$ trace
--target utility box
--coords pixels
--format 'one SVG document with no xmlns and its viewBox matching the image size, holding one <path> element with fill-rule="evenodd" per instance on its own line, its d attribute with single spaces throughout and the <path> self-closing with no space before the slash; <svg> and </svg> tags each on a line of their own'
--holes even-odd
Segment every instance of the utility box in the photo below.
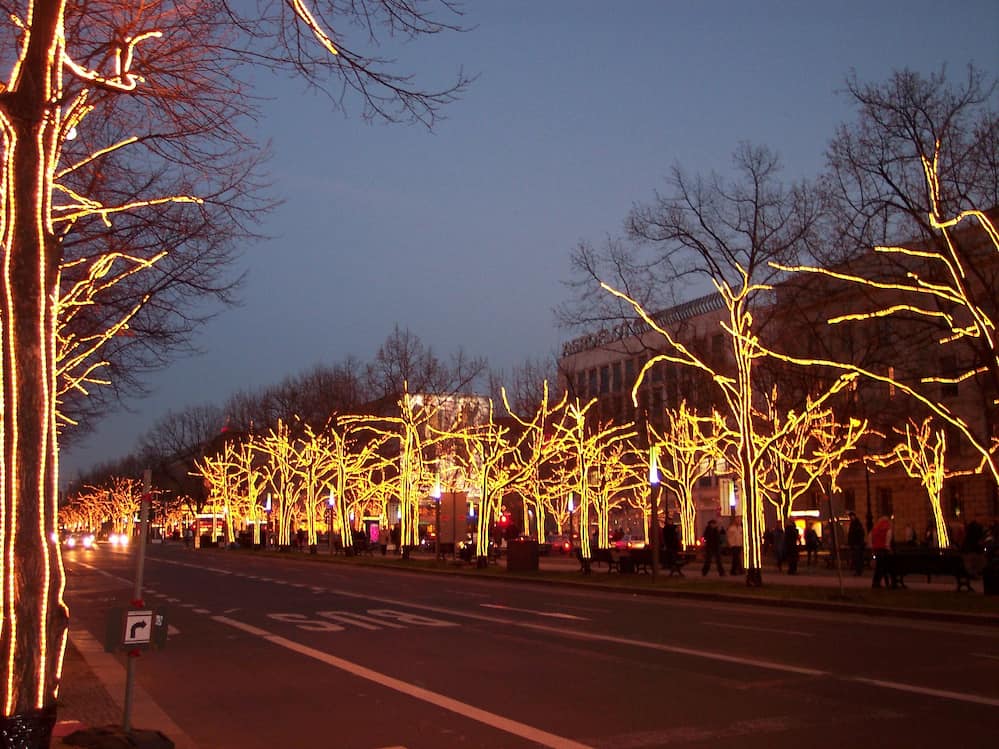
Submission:
<svg viewBox="0 0 999 749">
<path fill-rule="evenodd" d="M 537 541 L 527 538 L 517 538 L 509 541 L 507 548 L 507 567 L 508 571 L 522 572 L 539 570 L 539 546 Z"/>
</svg>

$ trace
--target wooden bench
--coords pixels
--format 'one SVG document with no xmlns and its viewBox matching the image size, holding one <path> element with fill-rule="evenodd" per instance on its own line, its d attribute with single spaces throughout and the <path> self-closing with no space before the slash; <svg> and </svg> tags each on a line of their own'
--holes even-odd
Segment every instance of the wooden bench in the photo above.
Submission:
<svg viewBox="0 0 999 749">
<path fill-rule="evenodd" d="M 900 586 L 905 587 L 904 580 L 905 576 L 911 574 L 925 575 L 929 583 L 933 575 L 949 575 L 955 578 L 958 591 L 965 590 L 972 591 L 971 581 L 976 575 L 968 567 L 966 556 L 972 556 L 953 551 L 925 549 L 915 550 L 898 550 L 892 555 L 889 567 L 889 573 Z"/>
</svg>

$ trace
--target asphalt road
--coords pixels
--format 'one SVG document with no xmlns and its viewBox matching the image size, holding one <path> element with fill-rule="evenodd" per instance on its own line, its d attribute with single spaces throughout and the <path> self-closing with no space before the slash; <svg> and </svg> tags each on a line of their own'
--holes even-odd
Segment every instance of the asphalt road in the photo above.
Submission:
<svg viewBox="0 0 999 749">
<path fill-rule="evenodd" d="M 136 659 L 137 684 L 169 717 L 187 745 L 204 749 L 325 747 L 343 749 L 470 747 L 721 747 L 885 747 L 992 746 L 999 731 L 999 628 L 572 590 L 562 587 L 398 572 L 262 558 L 236 552 L 197 551 L 169 545 L 147 547 L 144 594 L 147 605 L 167 607 L 171 633 L 167 647 Z M 104 549 L 66 553 L 73 629 L 103 641 L 108 609 L 131 599 L 135 570 L 134 555 Z"/>
</svg>

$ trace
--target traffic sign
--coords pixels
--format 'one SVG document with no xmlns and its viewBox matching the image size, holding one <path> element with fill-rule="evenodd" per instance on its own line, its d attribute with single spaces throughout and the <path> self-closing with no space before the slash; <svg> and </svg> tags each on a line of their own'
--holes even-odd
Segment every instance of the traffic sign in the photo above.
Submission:
<svg viewBox="0 0 999 749">
<path fill-rule="evenodd" d="M 123 644 L 127 647 L 139 645 L 148 645 L 151 640 L 153 614 L 153 610 L 129 610 L 126 615 Z"/>
<path fill-rule="evenodd" d="M 153 609 L 141 608 L 113 608 L 109 610 L 106 622 L 105 652 L 113 652 L 123 649 L 127 650 L 160 649 L 165 647 L 168 633 L 167 612 L 166 607 L 157 607 Z"/>
</svg>

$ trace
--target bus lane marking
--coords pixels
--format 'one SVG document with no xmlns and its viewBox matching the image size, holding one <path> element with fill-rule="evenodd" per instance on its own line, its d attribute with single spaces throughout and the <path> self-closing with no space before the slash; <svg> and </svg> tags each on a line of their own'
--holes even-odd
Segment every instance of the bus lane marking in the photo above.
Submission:
<svg viewBox="0 0 999 749">
<path fill-rule="evenodd" d="M 491 727 L 553 749 L 593 749 L 587 745 L 485 710 L 399 679 L 325 652 L 299 643 L 254 626 L 223 616 L 212 616 L 213 620 L 261 638 L 270 643 L 313 659 L 358 677 Z"/>
</svg>

